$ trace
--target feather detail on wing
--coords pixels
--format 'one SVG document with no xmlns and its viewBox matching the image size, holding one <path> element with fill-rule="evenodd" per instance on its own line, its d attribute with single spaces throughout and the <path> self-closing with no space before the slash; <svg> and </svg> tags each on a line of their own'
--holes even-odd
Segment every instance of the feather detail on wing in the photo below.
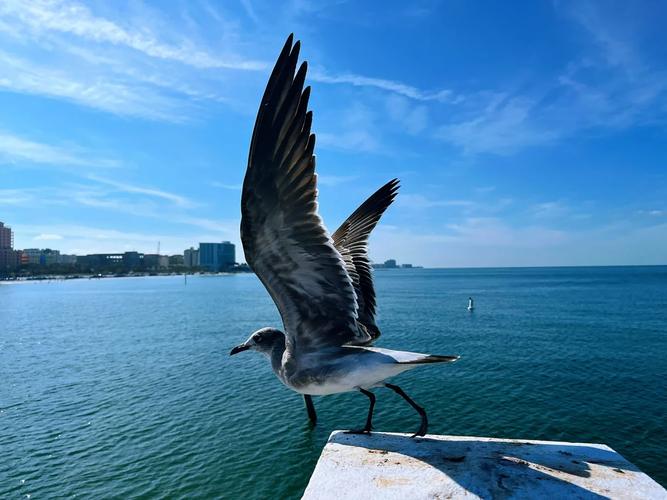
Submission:
<svg viewBox="0 0 667 500">
<path fill-rule="evenodd" d="M 318 214 L 314 150 L 315 135 L 311 134 L 312 112 L 307 110 L 310 88 L 303 89 L 307 66 L 305 61 L 295 74 L 300 44 L 297 40 L 293 47 L 290 35 L 272 72 L 259 108 L 250 148 L 249 160 L 242 192 L 241 236 L 247 263 L 259 277 L 279 309 L 287 337 L 287 349 L 293 354 L 354 342 L 369 341 L 369 336 L 357 327 L 357 308 L 354 287 L 339 251 L 335 248 Z"/>
<path fill-rule="evenodd" d="M 372 269 L 370 260 L 368 256 L 368 241 L 370 233 L 376 226 L 384 212 L 394 200 L 400 186 L 398 179 L 393 179 L 379 189 L 364 202 L 336 231 L 332 237 L 334 245 L 343 257 L 348 274 L 352 281 L 357 298 L 358 312 L 358 320 L 368 332 L 372 341 L 380 337 L 380 332 L 375 322 L 376 306 L 376 299 L 372 275 Z"/>
</svg>

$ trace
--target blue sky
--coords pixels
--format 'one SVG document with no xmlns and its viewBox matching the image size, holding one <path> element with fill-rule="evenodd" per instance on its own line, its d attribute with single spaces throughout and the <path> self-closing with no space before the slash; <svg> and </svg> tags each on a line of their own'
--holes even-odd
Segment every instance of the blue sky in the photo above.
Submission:
<svg viewBox="0 0 667 500">
<path fill-rule="evenodd" d="M 320 210 L 330 232 L 383 182 L 399 176 L 403 189 L 371 239 L 371 257 L 379 261 L 389 258 L 430 266 L 475 266 L 667 264 L 667 5 L 663 2 L 480 2 L 456 1 L 372 2 L 258 1 L 89 2 L 4 0 L 0 5 L 0 219 L 14 228 L 17 248 L 49 247 L 72 253 L 136 250 L 154 253 L 159 240 L 163 253 L 178 253 L 200 241 L 232 240 L 239 245 L 240 191 L 255 114 L 268 74 L 286 36 L 292 31 L 303 43 L 302 56 L 309 61 L 320 184 Z"/>
</svg>

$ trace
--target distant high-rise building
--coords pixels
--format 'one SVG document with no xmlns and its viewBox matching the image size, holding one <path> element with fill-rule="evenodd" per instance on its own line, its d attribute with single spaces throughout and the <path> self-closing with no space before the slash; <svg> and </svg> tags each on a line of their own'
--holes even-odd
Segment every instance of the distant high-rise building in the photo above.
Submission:
<svg viewBox="0 0 667 500">
<path fill-rule="evenodd" d="M 226 241 L 221 243 L 221 247 L 222 251 L 221 253 L 222 257 L 222 265 L 226 267 L 232 267 L 236 264 L 235 245 L 228 241 Z"/>
<path fill-rule="evenodd" d="M 0 222 L 0 271 L 7 269 L 11 269 L 16 267 L 18 263 L 18 253 L 13 248 L 13 233 L 10 227 L 5 226 L 4 223 Z"/>
<path fill-rule="evenodd" d="M 13 249 L 13 233 L 10 227 L 4 225 L 4 223 L 0 222 L 0 249 Z"/>
<path fill-rule="evenodd" d="M 234 266 L 235 262 L 235 245 L 229 242 L 222 242 L 220 243 L 200 243 L 199 248 L 199 265 L 209 271 L 215 272 L 225 270 Z"/>
<path fill-rule="evenodd" d="M 195 267 L 199 267 L 199 250 L 192 247 L 185 250 L 184 253 L 184 266 L 190 268 Z"/>
<path fill-rule="evenodd" d="M 398 267 L 395 259 L 389 259 L 384 262 L 384 267 L 392 269 Z"/>
</svg>

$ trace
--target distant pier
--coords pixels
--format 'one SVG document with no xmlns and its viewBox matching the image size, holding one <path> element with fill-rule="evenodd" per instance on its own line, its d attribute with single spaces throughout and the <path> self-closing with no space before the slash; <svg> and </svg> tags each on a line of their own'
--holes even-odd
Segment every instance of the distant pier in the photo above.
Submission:
<svg viewBox="0 0 667 500">
<path fill-rule="evenodd" d="M 602 444 L 559 442 L 433 435 L 411 440 L 408 434 L 376 433 L 369 435 L 353 435 L 334 430 L 324 449 L 303 496 L 305 500 L 387 499 L 504 498 L 569 498 L 592 499 L 614 498 L 633 499 L 667 499 L 667 491 L 612 449 Z"/>
</svg>

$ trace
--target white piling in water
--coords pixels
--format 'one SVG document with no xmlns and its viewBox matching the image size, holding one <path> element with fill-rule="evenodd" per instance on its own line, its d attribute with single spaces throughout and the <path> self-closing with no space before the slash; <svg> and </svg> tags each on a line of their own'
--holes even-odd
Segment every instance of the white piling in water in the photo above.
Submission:
<svg viewBox="0 0 667 500">
<path fill-rule="evenodd" d="M 373 433 L 369 436 L 346 434 L 342 431 L 334 431 L 326 444 L 303 496 L 305 500 L 387 499 L 504 498 L 580 498 L 667 499 L 667 491 L 612 449 L 602 444 L 559 442 L 434 435 L 413 439 L 407 434 Z"/>
</svg>

